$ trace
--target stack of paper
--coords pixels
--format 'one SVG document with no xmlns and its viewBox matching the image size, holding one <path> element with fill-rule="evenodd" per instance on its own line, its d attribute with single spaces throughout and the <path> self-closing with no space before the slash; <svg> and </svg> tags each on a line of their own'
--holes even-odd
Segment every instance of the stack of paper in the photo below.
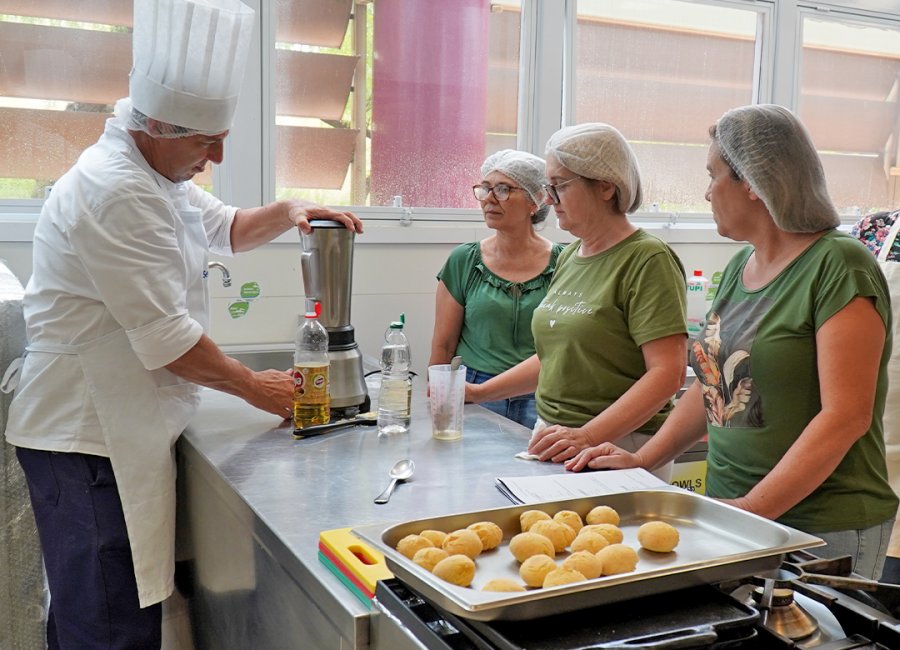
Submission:
<svg viewBox="0 0 900 650">
<path fill-rule="evenodd" d="M 497 488 L 515 504 L 528 504 L 549 501 L 554 501 L 647 489 L 658 489 L 672 487 L 641 467 L 632 469 L 599 471 L 575 474 L 567 472 L 555 475 L 496 478 L 495 483 Z"/>
</svg>

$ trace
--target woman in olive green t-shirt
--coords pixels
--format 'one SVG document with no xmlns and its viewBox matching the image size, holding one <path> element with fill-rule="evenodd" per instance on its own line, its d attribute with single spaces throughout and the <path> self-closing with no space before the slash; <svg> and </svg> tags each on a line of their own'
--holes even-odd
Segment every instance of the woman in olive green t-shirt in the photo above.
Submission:
<svg viewBox="0 0 900 650">
<path fill-rule="evenodd" d="M 561 129 L 548 141 L 546 200 L 554 205 L 561 227 L 579 238 L 562 253 L 551 287 L 531 319 L 537 354 L 484 384 L 467 386 L 467 399 L 478 403 L 535 390 L 539 419 L 527 450 L 544 461 L 563 462 L 575 456 L 579 451 L 605 441 L 619 441 L 637 448 L 660 426 L 672 404 L 673 397 L 682 384 L 686 369 L 685 275 L 679 259 L 665 243 L 634 226 L 626 216 L 641 204 L 640 172 L 633 152 L 624 137 L 609 124 L 591 123 Z"/>
</svg>

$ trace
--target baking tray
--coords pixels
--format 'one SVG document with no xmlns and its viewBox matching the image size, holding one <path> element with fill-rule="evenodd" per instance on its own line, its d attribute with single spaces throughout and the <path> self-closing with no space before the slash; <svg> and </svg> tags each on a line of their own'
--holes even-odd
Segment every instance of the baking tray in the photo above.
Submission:
<svg viewBox="0 0 900 650">
<path fill-rule="evenodd" d="M 383 553 L 388 566 L 396 576 L 439 607 L 459 616 L 476 620 L 517 620 L 557 614 L 657 593 L 740 578 L 778 567 L 787 552 L 824 545 L 821 539 L 701 495 L 676 489 L 638 491 L 469 512 L 409 521 L 389 526 L 377 525 L 354 528 L 353 532 Z M 530 509 L 540 509 L 551 515 L 560 510 L 574 510 L 584 517 L 591 508 L 603 504 L 613 507 L 620 514 L 624 543 L 638 550 L 639 561 L 635 572 L 603 577 L 578 583 L 524 592 L 482 592 L 481 588 L 489 579 L 505 577 L 519 580 L 517 563 L 508 550 L 508 540 L 520 531 L 519 514 Z M 497 549 L 481 554 L 476 560 L 476 573 L 471 587 L 463 588 L 444 582 L 396 551 L 395 546 L 404 536 L 432 528 L 449 532 L 483 520 L 493 521 L 503 529 L 504 541 Z M 667 521 L 680 531 L 680 543 L 673 553 L 659 554 L 640 549 L 636 536 L 639 525 L 652 520 Z M 557 554 L 556 561 L 560 562 L 566 554 Z"/>
</svg>

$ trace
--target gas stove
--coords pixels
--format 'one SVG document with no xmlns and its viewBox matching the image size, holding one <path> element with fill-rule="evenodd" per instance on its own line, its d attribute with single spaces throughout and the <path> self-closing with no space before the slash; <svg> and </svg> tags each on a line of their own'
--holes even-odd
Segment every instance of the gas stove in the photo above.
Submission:
<svg viewBox="0 0 900 650">
<path fill-rule="evenodd" d="M 400 625 L 407 633 L 392 639 L 392 647 L 399 648 L 396 638 L 408 639 L 410 648 L 437 650 L 562 650 L 725 648 L 768 650 L 791 648 L 828 650 L 859 649 L 900 650 L 900 586 L 865 580 L 850 572 L 851 558 L 845 557 L 824 560 L 805 552 L 790 553 L 778 570 L 714 585 L 704 585 L 527 621 L 470 621 L 445 612 L 398 580 L 379 581 L 376 591 L 376 604 L 383 615 L 375 626 Z"/>
</svg>

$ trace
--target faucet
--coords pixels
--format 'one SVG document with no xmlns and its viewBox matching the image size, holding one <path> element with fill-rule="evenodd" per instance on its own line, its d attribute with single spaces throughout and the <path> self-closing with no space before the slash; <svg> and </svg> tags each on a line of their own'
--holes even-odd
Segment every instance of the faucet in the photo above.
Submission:
<svg viewBox="0 0 900 650">
<path fill-rule="evenodd" d="M 208 263 L 208 269 L 215 268 L 219 269 L 222 273 L 222 281 L 223 287 L 231 287 L 231 277 L 229 272 L 225 265 L 220 262 L 216 261 L 212 261 Z"/>
</svg>

